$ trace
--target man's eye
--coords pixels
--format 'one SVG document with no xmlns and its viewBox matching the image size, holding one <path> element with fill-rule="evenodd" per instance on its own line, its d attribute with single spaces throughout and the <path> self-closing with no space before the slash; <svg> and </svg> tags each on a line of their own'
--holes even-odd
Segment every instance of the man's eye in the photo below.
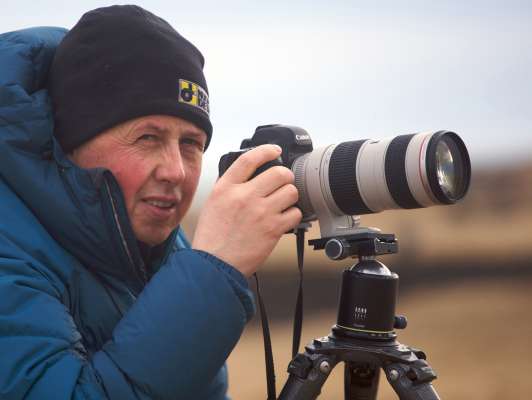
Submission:
<svg viewBox="0 0 532 400">
<path fill-rule="evenodd" d="M 154 141 L 158 140 L 158 137 L 156 135 L 150 134 L 144 134 L 138 138 L 140 139 L 138 140 L 147 141 Z"/>
<path fill-rule="evenodd" d="M 203 151 L 204 147 L 204 145 L 199 141 L 195 139 L 191 138 L 183 138 L 181 141 L 182 144 L 191 145 L 196 147 Z"/>
</svg>

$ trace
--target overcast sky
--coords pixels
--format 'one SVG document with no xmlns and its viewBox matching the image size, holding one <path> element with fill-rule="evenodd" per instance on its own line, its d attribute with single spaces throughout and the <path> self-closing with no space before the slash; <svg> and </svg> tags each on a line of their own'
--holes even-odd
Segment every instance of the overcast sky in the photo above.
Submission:
<svg viewBox="0 0 532 400">
<path fill-rule="evenodd" d="M 316 146 L 343 141 L 373 137 L 378 138 L 421 131 L 448 129 L 458 132 L 469 147 L 474 168 L 490 165 L 496 166 L 532 159 L 532 1 L 377 1 L 373 2 L 341 1 L 208 1 L 157 1 L 136 3 L 167 20 L 181 33 L 199 47 L 206 59 L 205 71 L 209 86 L 214 134 L 211 147 L 206 154 L 204 185 L 212 181 L 220 154 L 239 147 L 241 139 L 250 136 L 258 124 L 280 123 L 302 126 L 309 132 Z M 72 27 L 86 10 L 114 3 L 97 1 L 4 1 L 0 13 L 0 30 L 7 31 L 33 26 L 46 25 Z"/>
</svg>

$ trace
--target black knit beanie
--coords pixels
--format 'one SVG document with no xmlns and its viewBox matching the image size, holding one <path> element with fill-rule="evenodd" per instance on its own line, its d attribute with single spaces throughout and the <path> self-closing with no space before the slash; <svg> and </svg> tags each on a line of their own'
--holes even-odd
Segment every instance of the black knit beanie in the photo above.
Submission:
<svg viewBox="0 0 532 400">
<path fill-rule="evenodd" d="M 55 125 L 54 134 L 64 151 L 68 153 L 105 130 L 125 121 L 143 116 L 159 114 L 179 117 L 192 122 L 207 133 L 207 146 L 213 133 L 209 117 L 209 107 L 208 90 L 203 72 L 204 58 L 197 48 L 179 34 L 164 20 L 137 6 L 126 5 L 100 8 L 86 13 L 66 35 L 58 47 L 50 70 L 48 86 L 53 105 Z"/>
</svg>

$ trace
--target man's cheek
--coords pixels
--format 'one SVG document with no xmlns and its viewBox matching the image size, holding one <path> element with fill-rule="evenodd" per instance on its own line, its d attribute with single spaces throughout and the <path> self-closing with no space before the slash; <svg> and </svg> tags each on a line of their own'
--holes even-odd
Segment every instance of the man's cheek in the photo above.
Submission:
<svg viewBox="0 0 532 400">
<path fill-rule="evenodd" d="M 116 178 L 122 190 L 125 200 L 129 207 L 136 200 L 140 200 L 141 179 L 140 172 L 133 168 L 129 170 L 120 170 L 115 173 Z"/>
</svg>

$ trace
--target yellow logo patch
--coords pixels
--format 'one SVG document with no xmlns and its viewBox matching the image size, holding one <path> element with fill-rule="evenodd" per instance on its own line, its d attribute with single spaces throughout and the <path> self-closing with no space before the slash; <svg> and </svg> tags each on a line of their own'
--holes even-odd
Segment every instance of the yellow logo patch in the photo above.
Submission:
<svg viewBox="0 0 532 400">
<path fill-rule="evenodd" d="M 209 116 L 209 98 L 207 93 L 202 87 L 195 83 L 183 79 L 179 79 L 179 90 L 178 101 L 189 105 L 193 106 L 202 110 Z"/>
</svg>

